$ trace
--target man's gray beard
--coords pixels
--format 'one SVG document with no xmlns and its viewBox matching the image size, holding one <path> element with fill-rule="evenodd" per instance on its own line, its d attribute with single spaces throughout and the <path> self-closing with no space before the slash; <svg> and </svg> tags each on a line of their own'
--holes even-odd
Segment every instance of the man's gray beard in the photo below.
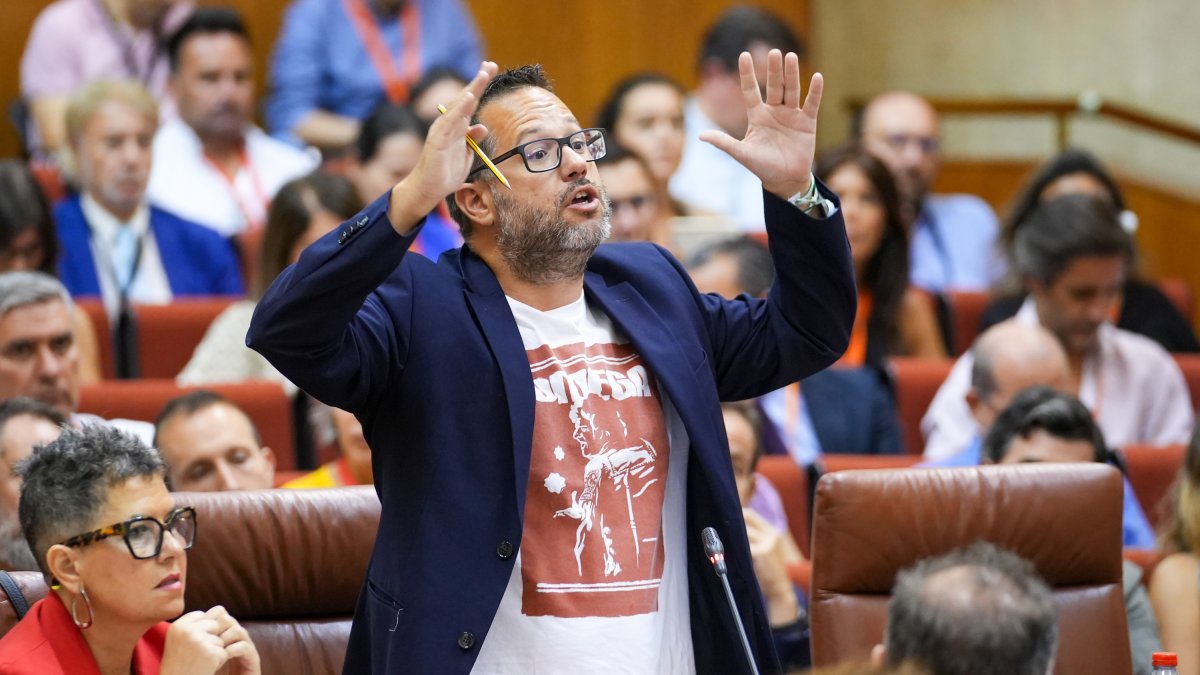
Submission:
<svg viewBox="0 0 1200 675">
<path fill-rule="evenodd" d="M 566 188 L 553 208 L 543 209 L 521 204 L 500 190 L 493 188 L 497 214 L 497 249 L 514 276 L 527 283 L 542 285 L 564 282 L 581 277 L 588 261 L 598 246 L 608 238 L 611 230 L 611 207 L 602 192 L 599 196 L 601 203 L 601 220 L 577 224 L 571 223 L 562 218 L 560 209 L 567 195 L 588 182 L 577 182 Z"/>
<path fill-rule="evenodd" d="M 35 557 L 19 525 L 13 514 L 0 514 L 0 564 L 5 569 L 11 571 L 40 571 Z"/>
</svg>

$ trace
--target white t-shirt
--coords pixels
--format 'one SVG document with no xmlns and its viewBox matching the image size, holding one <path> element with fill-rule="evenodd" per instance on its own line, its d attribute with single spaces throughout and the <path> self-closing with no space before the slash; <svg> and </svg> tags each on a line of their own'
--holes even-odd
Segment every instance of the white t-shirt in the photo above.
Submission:
<svg viewBox="0 0 1200 675">
<path fill-rule="evenodd" d="M 687 589 L 685 502 L 688 438 L 681 421 L 628 340 L 617 332 L 608 316 L 587 304 L 582 294 L 577 301 L 545 313 L 508 298 L 531 364 L 536 396 L 534 432 L 520 552 L 502 600 L 472 672 L 481 675 L 532 675 L 540 673 L 670 674 L 695 672 Z"/>
</svg>

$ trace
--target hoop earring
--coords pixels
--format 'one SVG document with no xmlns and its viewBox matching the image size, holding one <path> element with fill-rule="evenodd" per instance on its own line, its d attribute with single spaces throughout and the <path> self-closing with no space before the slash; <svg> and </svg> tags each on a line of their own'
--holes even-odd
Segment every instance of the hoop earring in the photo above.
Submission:
<svg viewBox="0 0 1200 675">
<path fill-rule="evenodd" d="M 91 605 L 85 589 L 81 587 L 80 594 L 87 609 L 87 617 L 85 621 L 81 621 L 77 616 L 76 611 L 76 605 L 79 598 L 73 598 L 71 602 L 70 611 L 71 617 L 76 626 L 81 630 L 85 630 L 89 628 L 93 625 L 94 617 Z"/>
</svg>

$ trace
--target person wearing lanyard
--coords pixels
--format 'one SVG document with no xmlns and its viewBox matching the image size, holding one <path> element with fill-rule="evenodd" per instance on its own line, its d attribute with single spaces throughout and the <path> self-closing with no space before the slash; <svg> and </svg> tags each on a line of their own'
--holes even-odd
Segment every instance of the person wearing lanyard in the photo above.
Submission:
<svg viewBox="0 0 1200 675">
<path fill-rule="evenodd" d="M 347 148 L 358 137 L 360 124 L 380 103 L 407 104 L 411 89 L 426 71 L 440 66 L 453 68 L 465 81 L 473 75 L 481 57 L 481 43 L 471 17 L 459 0 L 295 0 L 288 8 L 271 63 L 270 93 L 266 108 L 269 129 L 276 137 L 295 144 L 309 144 L 329 153 Z"/>
<path fill-rule="evenodd" d="M 167 60 L 163 36 L 171 34 L 185 19 L 192 7 L 190 0 L 58 0 L 45 8 L 36 19 L 22 57 L 20 71 L 21 96 L 30 106 L 27 146 L 35 155 L 50 156 L 65 145 L 64 114 L 69 98 L 89 82 L 100 79 L 134 79 L 147 87 L 163 107 L 164 118 L 175 114 L 166 94 Z"/>
<path fill-rule="evenodd" d="M 236 12 L 228 8 L 208 7 L 197 9 L 167 44 L 171 62 L 170 91 L 178 106 L 179 118 L 162 125 L 154 140 L 155 165 L 148 188 L 151 200 L 189 219 L 206 226 L 227 237 L 263 227 L 269 202 L 283 184 L 312 170 L 317 158 L 268 136 L 251 122 L 255 105 L 251 48 L 246 27 Z"/>
<path fill-rule="evenodd" d="M 990 207 L 978 197 L 962 194 L 946 195 L 932 194 L 931 190 L 940 168 L 940 124 L 936 111 L 927 101 L 909 92 L 887 92 L 872 99 L 862 110 L 857 130 L 862 143 L 889 166 L 901 191 L 910 226 L 910 279 L 913 285 L 934 293 L 950 290 L 987 290 L 1003 273 L 1003 264 L 995 249 L 1000 225 Z"/>
</svg>

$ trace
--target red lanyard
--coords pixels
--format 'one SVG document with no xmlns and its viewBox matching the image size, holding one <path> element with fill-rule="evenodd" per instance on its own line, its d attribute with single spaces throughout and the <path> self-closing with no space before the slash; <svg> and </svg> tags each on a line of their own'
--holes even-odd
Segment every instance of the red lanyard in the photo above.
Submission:
<svg viewBox="0 0 1200 675">
<path fill-rule="evenodd" d="M 409 87 L 419 79 L 421 73 L 420 52 L 420 17 L 416 0 L 408 0 L 401 11 L 399 19 L 403 36 L 402 74 L 398 72 L 396 63 L 384 40 L 379 27 L 365 0 L 343 0 L 346 9 L 383 85 L 388 99 L 393 103 L 399 105 L 406 103 L 409 96 Z"/>
<path fill-rule="evenodd" d="M 228 185 L 231 196 L 244 217 L 246 230 L 253 230 L 264 224 L 266 211 L 269 200 L 258 176 L 249 162 L 246 152 L 243 150 L 240 160 L 239 171 L 232 174 L 227 173 L 222 166 L 213 160 L 207 153 L 203 154 L 204 159 Z M 236 179 L 241 169 L 249 173 L 251 190 L 255 193 L 251 197 L 256 203 L 247 204 L 246 198 L 241 193 L 238 188 Z"/>
</svg>

